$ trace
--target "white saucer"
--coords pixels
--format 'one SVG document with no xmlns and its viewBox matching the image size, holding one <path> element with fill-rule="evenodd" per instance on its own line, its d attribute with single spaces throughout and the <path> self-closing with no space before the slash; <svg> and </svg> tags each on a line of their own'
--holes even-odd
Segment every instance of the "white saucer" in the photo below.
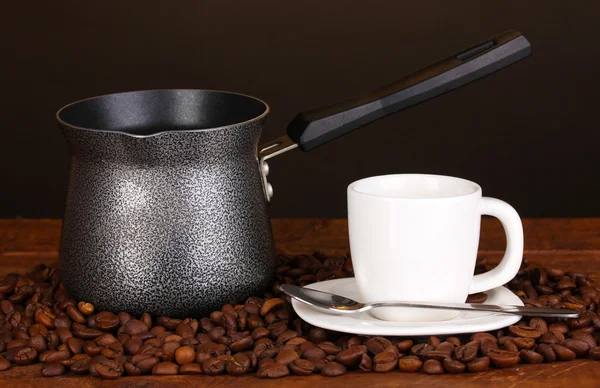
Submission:
<svg viewBox="0 0 600 388">
<path fill-rule="evenodd" d="M 522 316 L 487 312 L 462 312 L 456 318 L 444 321 L 418 322 L 394 322 L 380 320 L 371 316 L 368 312 L 346 315 L 339 315 L 327 313 L 294 299 L 291 304 L 301 319 L 313 325 L 329 330 L 364 335 L 399 336 L 415 336 L 444 335 L 490 331 L 506 327 L 519 321 Z M 319 282 L 308 285 L 308 288 L 340 295 L 357 300 L 361 300 L 354 277 Z M 488 298 L 486 304 L 524 305 L 518 296 L 505 287 L 499 287 L 492 290 L 486 291 Z"/>
</svg>

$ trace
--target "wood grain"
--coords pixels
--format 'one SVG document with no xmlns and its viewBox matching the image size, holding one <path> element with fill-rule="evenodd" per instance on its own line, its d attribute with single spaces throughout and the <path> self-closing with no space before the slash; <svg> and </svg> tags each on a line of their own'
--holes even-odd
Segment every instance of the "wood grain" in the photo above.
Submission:
<svg viewBox="0 0 600 388">
<path fill-rule="evenodd" d="M 397 371 L 387 374 L 352 372 L 338 378 L 328 378 L 320 376 L 301 377 L 293 376 L 278 380 L 261 380 L 252 375 L 242 377 L 222 376 L 181 376 L 159 377 L 154 376 L 124 377 L 114 381 L 105 381 L 87 376 L 75 376 L 67 375 L 56 378 L 40 378 L 40 365 L 17 367 L 0 373 L 0 387 L 34 387 L 39 388 L 60 386 L 64 388 L 87 387 L 167 387 L 182 386 L 214 387 L 235 386 L 258 387 L 278 387 L 282 385 L 311 388 L 318 386 L 328 387 L 363 386 L 394 387 L 424 385 L 432 387 L 444 387 L 450 385 L 465 387 L 485 387 L 492 386 L 515 387 L 525 386 L 536 387 L 596 387 L 600 378 L 600 361 L 577 360 L 570 362 L 536 365 L 519 365 L 518 367 L 475 374 L 431 376 L 419 373 L 409 374 Z M 600 282 L 600 219 L 532 219 L 524 221 L 526 257 L 531 263 L 587 273 Z M 60 231 L 60 220 L 0 220 L 0 277 L 10 272 L 23 272 L 37 263 L 57 263 Z M 348 251 L 347 220 L 299 219 L 274 219 L 273 223 L 274 237 L 279 250 L 295 253 L 311 252 L 317 250 L 334 253 L 344 253 Z M 502 256 L 505 242 L 501 225 L 494 219 L 483 219 L 480 256 L 497 262 Z"/>
</svg>

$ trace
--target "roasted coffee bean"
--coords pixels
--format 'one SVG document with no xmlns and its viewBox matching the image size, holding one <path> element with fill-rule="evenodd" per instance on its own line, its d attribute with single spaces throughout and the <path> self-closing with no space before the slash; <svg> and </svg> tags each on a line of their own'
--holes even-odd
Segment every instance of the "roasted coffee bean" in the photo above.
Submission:
<svg viewBox="0 0 600 388">
<path fill-rule="evenodd" d="M 133 364 L 129 362 L 124 362 L 123 366 L 124 368 L 124 372 L 129 376 L 138 376 L 142 375 L 142 371 L 136 366 Z"/>
<path fill-rule="evenodd" d="M 405 353 L 409 352 L 413 345 L 413 341 L 409 339 L 410 340 L 404 340 L 397 343 L 396 346 L 397 347 L 399 352 L 401 353 Z"/>
<path fill-rule="evenodd" d="M 597 346 L 597 342 L 593 335 L 587 334 L 577 334 L 572 336 L 572 339 L 579 340 L 586 342 L 589 346 L 591 350 L 592 349 Z"/>
<path fill-rule="evenodd" d="M 485 338 L 480 341 L 480 348 L 481 352 L 485 357 L 492 350 L 499 349 L 497 342 L 493 342 L 495 341 L 488 339 L 490 338 Z"/>
<path fill-rule="evenodd" d="M 506 341 L 503 346 L 503 349 L 515 352 L 519 352 L 519 350 L 515 343 L 512 341 Z"/>
<path fill-rule="evenodd" d="M 396 354 L 387 351 L 383 351 L 375 355 L 372 360 L 373 362 L 373 371 L 377 372 L 384 373 L 388 372 L 392 370 L 397 366 L 398 358 Z"/>
<path fill-rule="evenodd" d="M 487 300 L 488 296 L 486 293 L 482 292 L 480 293 L 472 294 L 468 295 L 467 299 L 465 303 L 483 303 Z"/>
<path fill-rule="evenodd" d="M 73 372 L 77 374 L 84 374 L 89 373 L 89 366 L 92 358 L 86 355 L 81 355 L 81 354 L 78 356 L 86 356 L 88 357 L 83 357 L 77 358 L 73 364 L 71 364 L 70 369 Z M 74 358 L 71 359 L 75 359 L 75 356 Z"/>
<path fill-rule="evenodd" d="M 368 372 L 372 371 L 373 367 L 373 363 L 371 358 L 367 353 L 363 353 L 359 364 L 359 369 L 363 371 Z"/>
<path fill-rule="evenodd" d="M 96 338 L 103 334 L 103 332 L 99 330 L 95 329 L 86 328 L 81 330 L 74 333 L 75 335 L 76 336 L 85 340 L 91 340 Z M 56 329 L 59 330 L 61 329 Z"/>
<path fill-rule="evenodd" d="M 346 369 L 345 366 L 339 363 L 335 362 L 329 362 L 324 365 L 321 370 L 321 375 L 329 377 L 336 377 L 342 375 L 346 373 Z"/>
<path fill-rule="evenodd" d="M 180 346 L 179 342 L 171 341 L 166 343 L 162 346 L 161 350 L 161 354 L 159 357 L 163 361 L 174 361 L 175 359 L 175 353 L 176 351 Z"/>
<path fill-rule="evenodd" d="M 103 348 L 99 346 L 93 341 L 86 341 L 83 346 L 83 351 L 87 354 L 92 357 L 99 355 Z"/>
<path fill-rule="evenodd" d="M 79 338 L 69 337 L 66 342 L 68 350 L 73 354 L 78 354 L 83 352 L 83 347 L 85 343 L 85 341 Z"/>
<path fill-rule="evenodd" d="M 139 351 L 143 344 L 142 340 L 139 336 L 135 335 L 134 334 L 123 346 L 126 355 L 127 354 L 133 355 L 135 354 Z"/>
<path fill-rule="evenodd" d="M 532 364 L 536 364 L 541 363 L 544 361 L 544 357 L 540 354 L 534 351 L 525 349 L 523 349 L 519 352 L 519 356 L 521 360 L 527 363 Z"/>
<path fill-rule="evenodd" d="M 259 368 L 257 372 L 257 376 L 261 378 L 280 378 L 289 375 L 289 370 L 287 366 L 276 362 L 272 362 L 265 365 Z"/>
<path fill-rule="evenodd" d="M 115 329 L 120 325 L 120 321 L 118 317 L 113 312 L 101 312 L 96 315 L 96 327 L 101 330 L 108 331 Z M 132 333 L 127 333 L 130 334 Z M 133 333 L 136 334 L 138 333 Z"/>
<path fill-rule="evenodd" d="M 77 306 L 80 312 L 83 314 L 88 316 L 94 313 L 94 306 L 90 303 L 80 301 Z"/>
<path fill-rule="evenodd" d="M 541 330 L 532 327 L 526 326 L 520 326 L 512 325 L 514 326 L 509 326 L 509 332 L 515 336 L 518 337 L 534 338 L 535 339 L 540 338 L 543 334 Z"/>
<path fill-rule="evenodd" d="M 226 362 L 226 372 L 232 375 L 235 376 L 243 375 L 249 371 L 251 366 L 251 362 L 249 358 L 243 353 L 237 353 L 229 358 Z"/>
<path fill-rule="evenodd" d="M 181 365 L 194 362 L 196 356 L 196 352 L 194 350 L 191 346 L 181 346 L 177 348 L 176 349 L 174 355 L 175 360 L 177 364 Z M 166 343 L 165 346 L 167 345 Z"/>
<path fill-rule="evenodd" d="M 52 350 L 47 353 L 43 362 L 53 363 L 54 362 L 59 362 L 70 358 L 71 356 L 70 352 L 67 350 Z"/>
<path fill-rule="evenodd" d="M 42 376 L 47 377 L 54 377 L 62 375 L 66 373 L 66 368 L 62 365 L 59 363 L 56 362 L 52 363 L 47 363 L 42 366 L 41 371 Z"/>
<path fill-rule="evenodd" d="M 277 338 L 276 342 L 280 344 L 281 344 L 285 343 L 291 339 L 295 338 L 298 336 L 298 332 L 291 330 L 286 330 L 277 336 Z"/>
<path fill-rule="evenodd" d="M 306 359 L 322 359 L 326 357 L 327 353 L 322 348 L 315 346 L 311 346 L 313 347 L 309 347 L 302 352 L 301 356 Z"/>
<path fill-rule="evenodd" d="M 317 345 L 322 342 L 326 341 L 327 337 L 327 333 L 324 329 L 318 328 L 315 327 L 310 330 L 309 335 L 309 340 L 313 343 Z"/>
<path fill-rule="evenodd" d="M 184 375 L 197 375 L 202 374 L 202 368 L 200 364 L 196 363 L 188 363 L 181 365 L 179 368 L 179 374 Z"/>
<path fill-rule="evenodd" d="M 75 322 L 78 323 L 83 324 L 87 321 L 85 317 L 83 315 L 75 306 L 71 305 L 70 305 L 66 307 L 66 312 L 69 318 Z"/>
<path fill-rule="evenodd" d="M 590 345 L 586 342 L 578 339 L 574 339 L 570 338 L 572 339 L 567 339 L 561 344 L 566 347 L 575 353 L 577 357 L 584 357 L 588 355 L 590 349 Z"/>
<path fill-rule="evenodd" d="M 383 337 L 371 337 L 365 344 L 369 352 L 373 355 L 375 355 L 384 351 L 384 350 L 387 346 L 391 345 L 391 342 L 387 339 Z"/>
<path fill-rule="evenodd" d="M 473 373 L 477 373 L 481 372 L 486 371 L 489 369 L 490 362 L 490 358 L 486 356 L 479 358 L 477 358 L 467 364 L 467 368 L 469 372 Z"/>
<path fill-rule="evenodd" d="M 537 318 L 535 317 L 530 319 L 529 323 L 529 327 L 539 330 L 542 334 L 542 335 L 548 333 L 549 329 L 547 324 L 545 320 L 541 318 Z"/>
<path fill-rule="evenodd" d="M 13 360 L 16 364 L 21 365 L 27 365 L 35 362 L 38 356 L 38 352 L 32 347 L 23 347 L 17 351 L 14 355 Z"/>
<path fill-rule="evenodd" d="M 554 351 L 556 355 L 556 358 L 560 361 L 569 361 L 573 360 L 576 356 L 576 353 L 565 346 L 557 344 L 552 344 L 551 346 Z"/>
<path fill-rule="evenodd" d="M 115 338 L 112 334 L 108 333 L 105 333 L 95 339 L 94 342 L 100 346 L 104 347 L 109 345 L 114 342 L 119 341 L 119 343 L 123 344 L 130 340 L 131 338 L 132 337 L 126 334 L 121 336 L 119 336 L 119 339 Z"/>
<path fill-rule="evenodd" d="M 134 319 L 130 319 L 125 326 L 125 329 L 126 333 L 132 336 L 140 333 L 145 332 L 148 330 L 146 324 L 143 322 L 139 320 Z"/>
<path fill-rule="evenodd" d="M 594 360 L 600 360 L 600 346 L 597 347 L 592 349 L 591 349 L 589 353 L 590 358 Z M 0 369 L 1 371 L 1 366 Z"/>
<path fill-rule="evenodd" d="M 101 353 L 103 355 L 109 359 L 114 359 L 118 357 L 123 355 L 125 353 L 124 350 L 123 346 L 120 342 L 116 341 L 115 341 L 102 350 Z"/>
<path fill-rule="evenodd" d="M 438 346 L 441 342 L 440 339 L 435 336 L 431 336 L 428 338 L 428 342 L 427 342 L 429 346 L 433 346 L 434 348 Z"/>
<path fill-rule="evenodd" d="M 401 358 L 398 362 L 398 367 L 401 371 L 406 372 L 412 373 L 416 372 L 422 368 L 423 364 L 422 360 L 418 357 L 414 356 L 408 356 Z"/>
<path fill-rule="evenodd" d="M 556 361 L 556 354 L 550 345 L 542 343 L 536 346 L 535 351 L 543 356 L 544 360 L 546 363 L 550 363 Z"/>
<path fill-rule="evenodd" d="M 224 373 L 226 365 L 226 361 L 231 357 L 227 356 L 218 356 L 220 357 L 215 357 L 207 360 L 202 363 L 202 371 L 206 374 L 211 376 L 215 376 Z"/>
<path fill-rule="evenodd" d="M 9 350 L 15 348 L 27 346 L 28 342 L 28 340 L 22 339 L 16 339 L 11 341 L 6 345 L 6 349 Z"/>
<path fill-rule="evenodd" d="M 38 324 L 34 324 L 29 327 L 28 332 L 30 336 L 33 336 L 37 334 L 40 334 L 44 336 L 48 334 L 48 330 L 45 325 Z M 55 322 L 56 324 L 56 320 L 55 318 Z"/>
<path fill-rule="evenodd" d="M 124 372 L 124 368 L 120 365 L 119 365 L 117 361 L 106 359 L 102 359 L 94 363 L 94 369 L 96 374 L 101 377 L 105 379 L 116 379 L 121 376 Z M 90 361 L 90 367 L 92 362 Z"/>
<path fill-rule="evenodd" d="M 318 343 L 317 347 L 321 349 L 328 355 L 334 355 L 340 352 L 341 351 L 340 347 L 328 341 Z"/>
<path fill-rule="evenodd" d="M 142 373 L 142 374 L 146 374 L 151 373 L 151 372 L 156 365 L 160 363 L 160 359 L 156 357 L 150 357 L 138 361 L 135 365 L 138 369 L 139 368 Z"/>
<path fill-rule="evenodd" d="M 535 345 L 535 339 L 531 338 L 530 338 L 516 337 L 518 338 L 513 338 L 513 341 L 518 348 L 521 349 L 532 349 Z"/>
<path fill-rule="evenodd" d="M 513 366 L 519 363 L 520 359 L 518 353 L 513 351 L 497 349 L 491 349 L 486 355 L 488 356 L 493 365 L 501 368 L 505 368 Z"/>
<path fill-rule="evenodd" d="M 447 373 L 453 374 L 462 373 L 466 369 L 466 365 L 459 361 L 451 359 L 452 358 L 447 358 L 442 361 L 442 363 L 444 368 Z"/>
<path fill-rule="evenodd" d="M 41 353 L 47 350 L 46 340 L 44 336 L 43 335 L 38 333 L 31 337 L 29 339 L 27 342 L 27 346 L 29 346 L 35 349 L 39 353 Z"/>
<path fill-rule="evenodd" d="M 157 364 L 152 368 L 152 374 L 155 375 L 174 375 L 178 374 L 179 370 L 179 365 L 169 361 L 165 361 Z"/>
<path fill-rule="evenodd" d="M 288 365 L 292 362 L 297 359 L 299 359 L 299 356 L 295 351 L 287 349 L 281 349 L 275 358 L 276 362 L 286 365 Z"/>
<path fill-rule="evenodd" d="M 444 373 L 444 369 L 442 363 L 437 360 L 432 359 L 425 361 L 423 365 L 423 370 L 426 374 L 430 374 L 435 375 L 442 374 Z"/>
<path fill-rule="evenodd" d="M 475 333 L 477 334 L 474 334 L 470 337 L 470 341 L 475 341 L 482 340 L 486 338 L 487 338 L 495 342 L 497 342 L 497 338 L 494 336 L 488 333 Z"/>
<path fill-rule="evenodd" d="M 339 352 L 336 356 L 336 361 L 349 368 L 355 367 L 360 363 L 362 359 L 362 355 L 367 352 L 366 346 L 362 345 L 355 345 Z"/>
<path fill-rule="evenodd" d="M 451 343 L 457 347 L 462 345 L 462 343 L 460 339 L 455 337 L 449 337 L 444 341 Z M 402 352 L 400 349 L 399 345 L 398 347 L 401 352 Z"/>
<path fill-rule="evenodd" d="M 314 372 L 315 368 L 314 364 L 311 361 L 302 359 L 296 359 L 287 366 L 294 374 L 302 376 L 306 376 L 311 374 Z"/>
</svg>

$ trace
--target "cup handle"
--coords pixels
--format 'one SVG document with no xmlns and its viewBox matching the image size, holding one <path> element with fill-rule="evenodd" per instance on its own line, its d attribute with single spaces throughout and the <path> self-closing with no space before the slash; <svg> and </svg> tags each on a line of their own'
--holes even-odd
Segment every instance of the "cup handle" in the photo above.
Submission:
<svg viewBox="0 0 600 388">
<path fill-rule="evenodd" d="M 506 236 L 507 241 L 505 254 L 501 262 L 493 269 L 487 272 L 474 276 L 469 290 L 470 294 L 486 291 L 503 285 L 509 282 L 517 273 L 520 267 L 522 261 L 524 240 L 522 223 L 518 214 L 514 208 L 505 202 L 495 198 L 483 197 L 481 200 L 481 213 L 495 217 L 502 223 Z"/>
</svg>

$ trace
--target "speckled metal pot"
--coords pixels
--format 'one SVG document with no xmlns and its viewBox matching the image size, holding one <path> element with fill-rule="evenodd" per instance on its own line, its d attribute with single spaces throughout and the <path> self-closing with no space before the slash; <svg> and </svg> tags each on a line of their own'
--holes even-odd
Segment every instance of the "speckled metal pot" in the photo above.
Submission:
<svg viewBox="0 0 600 388">
<path fill-rule="evenodd" d="M 60 264 L 64 285 L 74 298 L 92 302 L 99 310 L 126 311 L 138 316 L 145 312 L 155 315 L 184 316 L 205 314 L 226 303 L 239 301 L 266 288 L 273 280 L 275 268 L 274 251 L 270 221 L 258 166 L 257 145 L 269 108 L 264 102 L 251 97 L 230 93 L 195 90 L 157 90 L 108 95 L 76 102 L 61 109 L 57 115 L 72 154 L 70 179 L 60 247 Z"/>
</svg>

